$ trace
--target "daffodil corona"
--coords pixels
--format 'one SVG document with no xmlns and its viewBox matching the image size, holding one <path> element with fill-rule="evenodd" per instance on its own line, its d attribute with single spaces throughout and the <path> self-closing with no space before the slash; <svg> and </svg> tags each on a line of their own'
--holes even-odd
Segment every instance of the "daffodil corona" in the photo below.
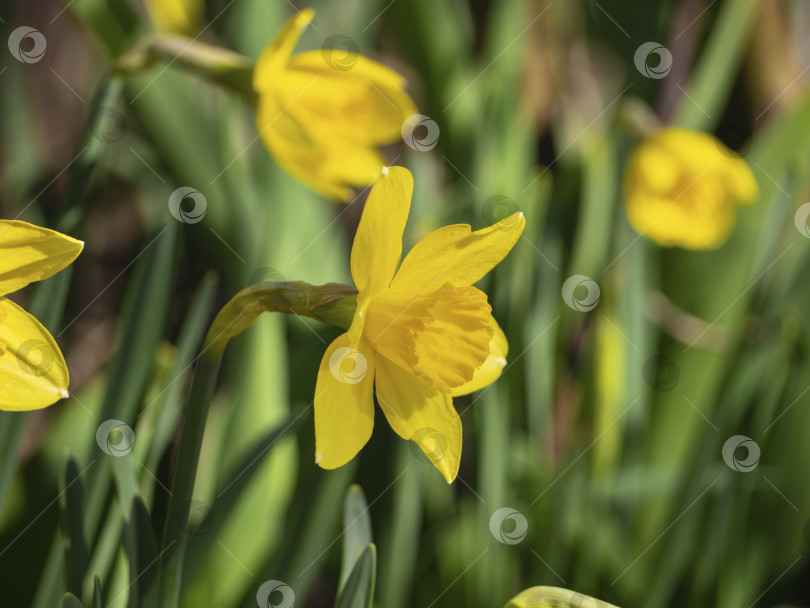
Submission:
<svg viewBox="0 0 810 608">
<path fill-rule="evenodd" d="M 278 35 L 264 51 L 255 67 L 253 85 L 258 94 L 257 127 L 264 143 L 279 164 L 292 175 L 326 197 L 343 201 L 351 200 L 353 188 L 372 185 L 385 161 L 376 147 L 397 141 L 401 136 L 403 122 L 416 112 L 414 104 L 405 91 L 405 80 L 390 68 L 355 53 L 339 49 L 314 50 L 291 55 L 303 30 L 313 18 L 313 10 L 304 10 L 289 20 Z"/>
<path fill-rule="evenodd" d="M 435 231 L 418 242 L 400 265 L 403 234 L 409 211 L 413 185 L 412 174 L 402 167 L 386 167 L 372 188 L 360 221 L 351 254 L 351 271 L 358 293 L 356 310 L 349 330 L 330 344 L 323 357 L 318 374 L 315 397 L 316 462 L 323 468 L 334 469 L 350 461 L 371 437 L 374 417 L 373 393 L 376 384 L 377 401 L 393 430 L 401 437 L 415 441 L 449 482 L 457 476 L 462 444 L 461 422 L 451 398 L 480 389 L 498 378 L 506 362 L 507 340 L 493 317 L 485 294 L 472 286 L 504 258 L 522 234 L 526 220 L 519 212 L 487 228 L 472 233 L 469 225 L 451 225 Z"/>
<path fill-rule="evenodd" d="M 69 374 L 63 357 L 53 337 L 35 318 L 4 296 L 20 289 L 32 282 L 47 278 L 68 266 L 81 252 L 84 243 L 59 233 L 19 221 L 0 220 L 0 409 L 16 411 L 40 409 L 68 396 Z"/>
<path fill-rule="evenodd" d="M 712 136 L 705 133 L 669 127 L 642 141 L 633 152 L 627 166 L 625 180 L 626 207 L 629 221 L 638 232 L 664 246 L 676 246 L 696 250 L 712 249 L 720 246 L 726 241 L 734 225 L 737 205 L 750 204 L 757 198 L 758 190 L 754 176 L 745 161 Z"/>
</svg>

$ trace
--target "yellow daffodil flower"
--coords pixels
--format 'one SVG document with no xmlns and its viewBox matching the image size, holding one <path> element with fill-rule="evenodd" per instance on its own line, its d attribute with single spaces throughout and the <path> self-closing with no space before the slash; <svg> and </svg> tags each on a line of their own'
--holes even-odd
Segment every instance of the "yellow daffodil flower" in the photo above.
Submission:
<svg viewBox="0 0 810 608">
<path fill-rule="evenodd" d="M 329 470 L 344 465 L 358 453 L 371 436 L 374 416 L 373 394 L 374 384 L 381 409 L 396 434 L 416 442 L 449 483 L 457 476 L 462 444 L 461 422 L 451 398 L 480 389 L 498 378 L 506 362 L 507 340 L 493 317 L 485 294 L 472 286 L 504 258 L 519 239 L 526 223 L 522 213 L 515 213 L 492 226 L 472 233 L 469 225 L 452 225 L 436 230 L 418 242 L 400 265 L 403 235 L 413 189 L 413 176 L 402 167 L 386 167 L 372 188 L 361 218 L 351 253 L 351 271 L 358 293 L 356 310 L 349 330 L 329 344 L 318 371 L 315 400 L 316 463 Z"/>
<path fill-rule="evenodd" d="M 204 11 L 204 3 L 200 0 L 146 0 L 146 9 L 154 25 L 159 31 L 186 35 L 188 36 L 196 34 L 199 29 Z"/>
<path fill-rule="evenodd" d="M 377 147 L 397 141 L 401 137 L 403 122 L 416 112 L 414 103 L 404 90 L 405 80 L 390 68 L 357 54 L 338 49 L 314 50 L 291 55 L 303 30 L 313 18 L 313 10 L 305 10 L 290 19 L 261 55 L 254 72 L 253 87 L 258 94 L 257 127 L 265 146 L 286 171 L 316 191 L 329 198 L 342 201 L 351 200 L 353 187 L 364 187 L 373 183 L 385 162 Z"/>
<path fill-rule="evenodd" d="M 0 220 L 0 409 L 15 411 L 40 409 L 68 396 L 69 374 L 63 357 L 53 337 L 35 318 L 4 296 L 20 289 L 32 282 L 45 279 L 65 268 L 78 256 L 84 246 L 82 242 L 59 233 L 19 221 Z"/>
<path fill-rule="evenodd" d="M 625 179 L 626 210 L 630 222 L 638 232 L 664 246 L 676 246 L 696 250 L 704 250 L 718 247 L 726 241 L 734 225 L 737 205 L 751 204 L 758 196 L 758 188 L 754 177 L 747 163 L 710 134 L 676 128 L 667 128 L 644 140 L 636 147 L 628 162 Z"/>
</svg>

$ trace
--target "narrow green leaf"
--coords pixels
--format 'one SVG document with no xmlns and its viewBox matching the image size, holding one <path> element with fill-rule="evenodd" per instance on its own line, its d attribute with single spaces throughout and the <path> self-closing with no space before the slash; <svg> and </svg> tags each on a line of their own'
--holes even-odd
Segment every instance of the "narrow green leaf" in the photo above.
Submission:
<svg viewBox="0 0 810 608">
<path fill-rule="evenodd" d="M 94 578 L 93 593 L 92 604 L 91 608 L 102 608 L 102 592 L 100 582 L 100 578 L 96 575 Z"/>
<path fill-rule="evenodd" d="M 373 600 L 376 572 L 376 548 L 374 544 L 369 544 L 364 551 L 355 565 L 336 601 L 335 608 L 371 608 Z"/>
<path fill-rule="evenodd" d="M 71 593 L 66 593 L 63 598 L 62 605 L 63 608 L 84 608 L 84 607 L 80 600 L 76 596 Z"/>
<path fill-rule="evenodd" d="M 372 542 L 372 531 L 367 502 L 360 486 L 353 483 L 348 490 L 344 505 L 344 523 L 343 556 L 338 591 L 343 589 L 358 560 L 365 550 Z"/>
<path fill-rule="evenodd" d="M 157 568 L 151 568 L 158 554 L 157 544 L 149 514 L 146 506 L 140 497 L 135 497 L 132 503 L 131 513 L 125 529 L 125 545 L 129 563 L 131 586 L 129 590 L 129 601 L 131 606 L 144 606 L 153 605 L 153 598 L 149 597 L 150 590 L 155 582 L 157 574 Z"/>
<path fill-rule="evenodd" d="M 286 420 L 259 440 L 254 445 L 233 468 L 232 472 L 224 477 L 228 482 L 216 493 L 217 499 L 209 513 L 198 527 L 207 531 L 205 536 L 196 536 L 189 539 L 187 563 L 185 567 L 185 573 L 190 579 L 194 578 L 205 556 L 205 548 L 210 542 L 210 538 L 218 538 L 227 521 L 226 517 L 218 517 L 217 514 L 230 513 L 251 482 L 262 469 L 261 465 L 262 459 L 268 457 L 271 449 L 286 433 L 295 434 L 305 421 L 311 423 L 311 418 L 299 414 L 294 418 Z"/>
<path fill-rule="evenodd" d="M 73 456 L 67 454 L 60 502 L 66 563 L 66 570 L 67 589 L 74 593 L 81 594 L 83 579 L 87 562 L 87 553 L 83 531 L 83 494 L 79 468 Z"/>
</svg>

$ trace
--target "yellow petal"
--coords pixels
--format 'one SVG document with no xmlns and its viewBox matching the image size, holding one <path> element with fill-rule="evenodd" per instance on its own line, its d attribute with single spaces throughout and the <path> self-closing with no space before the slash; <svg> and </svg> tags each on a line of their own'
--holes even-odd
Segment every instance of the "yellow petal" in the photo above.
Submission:
<svg viewBox="0 0 810 608">
<path fill-rule="evenodd" d="M 410 207 L 410 203 L 413 190 L 413 177 L 407 169 L 400 167 L 386 167 L 372 188 L 365 205 L 353 244 L 351 255 L 351 273 L 356 286 L 363 296 L 368 297 L 378 293 L 389 286 L 401 258 L 402 248 L 402 239 Z M 358 302 L 358 307 L 362 306 L 362 302 Z"/>
<path fill-rule="evenodd" d="M 0 296 L 13 292 L 32 282 L 46 279 L 69 265 L 81 253 L 84 243 L 57 232 L 20 221 L 0 220 Z"/>
<path fill-rule="evenodd" d="M 291 54 L 303 31 L 311 21 L 315 12 L 311 9 L 305 9 L 288 20 L 277 35 L 261 54 L 254 70 L 253 83 L 254 89 L 259 92 L 274 86 L 277 78 L 277 72 L 286 67 L 289 62 Z"/>
<path fill-rule="evenodd" d="M 398 73 L 383 65 L 359 55 L 351 55 L 348 60 L 352 61 L 350 70 L 335 68 L 323 51 L 310 51 L 293 55 L 283 81 L 285 101 L 289 101 L 300 95 L 292 110 L 304 121 L 303 113 L 314 132 L 322 133 L 324 140 L 336 139 L 345 142 L 353 141 L 382 144 L 395 142 L 401 138 L 402 126 L 407 118 L 416 113 L 416 106 L 404 89 L 405 81 Z M 341 61 L 347 61 L 346 57 L 341 56 Z M 317 74 L 317 80 L 311 80 Z"/>
<path fill-rule="evenodd" d="M 326 469 L 333 469 L 348 463 L 366 443 L 372 434 L 374 413 L 373 398 L 374 354 L 368 343 L 362 340 L 355 347 L 351 346 L 347 333 L 343 334 L 333 341 L 327 349 L 322 359 L 317 378 L 314 406 L 315 410 L 316 463 Z"/>
<path fill-rule="evenodd" d="M 421 290 L 431 286 L 437 287 L 446 282 L 456 285 L 470 285 L 478 281 L 506 256 L 520 237 L 525 226 L 525 219 L 522 213 L 518 212 L 489 227 L 471 233 L 470 225 L 452 225 L 436 230 L 418 242 L 405 258 L 392 284 L 394 288 Z"/>
<path fill-rule="evenodd" d="M 490 321 L 494 331 L 492 338 L 489 345 L 490 352 L 484 364 L 475 370 L 473 378 L 465 384 L 455 388 L 450 392 L 453 397 L 465 395 L 484 388 L 499 378 L 507 362 L 508 342 L 504 333 L 494 318 L 490 316 Z"/>
<path fill-rule="evenodd" d="M 460 419 L 452 404 L 452 398 L 448 395 L 425 385 L 412 375 L 384 357 L 377 354 L 376 363 L 376 387 L 378 402 L 393 430 L 403 438 L 415 441 L 449 483 L 455 479 L 459 468 L 462 445 L 462 427 Z"/>
<path fill-rule="evenodd" d="M 193 35 L 198 29 L 204 10 L 204 2 L 200 0 L 147 0 L 146 5 L 150 18 L 158 30 L 187 35 Z"/>
<path fill-rule="evenodd" d="M 750 168 L 742 158 L 736 157 L 728 160 L 726 164 L 726 172 L 724 180 L 728 191 L 738 204 L 745 205 L 751 204 L 755 202 L 759 193 L 757 182 Z"/>
<path fill-rule="evenodd" d="M 352 188 L 343 180 L 328 179 L 321 169 L 326 156 L 317 143 L 311 139 L 309 133 L 277 100 L 275 95 L 269 93 L 260 95 L 257 112 L 257 128 L 264 144 L 277 162 L 283 169 L 306 185 L 327 198 L 346 202 L 352 199 Z M 379 172 L 379 168 L 383 163 L 382 158 L 378 157 L 375 172 Z"/>
<path fill-rule="evenodd" d="M 484 293 L 472 286 L 456 286 L 446 283 L 438 289 L 420 294 L 389 289 L 370 301 L 365 319 L 364 334 L 375 350 L 432 387 L 448 393 L 454 388 L 465 384 L 473 379 L 475 370 L 485 363 L 490 351 L 489 346 L 494 330 L 490 322 L 491 308 Z"/>
<path fill-rule="evenodd" d="M 53 337 L 34 317 L 6 298 L 0 298 L 0 409 L 12 411 L 34 410 L 46 407 L 68 396 L 69 375 L 65 361 Z"/>
</svg>

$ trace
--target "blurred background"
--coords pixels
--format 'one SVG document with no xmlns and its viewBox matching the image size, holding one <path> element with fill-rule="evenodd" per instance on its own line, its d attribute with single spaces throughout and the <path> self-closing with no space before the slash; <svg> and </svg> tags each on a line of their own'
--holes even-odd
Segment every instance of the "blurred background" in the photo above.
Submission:
<svg viewBox="0 0 810 608">
<path fill-rule="evenodd" d="M 403 73 L 424 120 L 413 140 L 384 149 L 389 162 L 412 170 L 416 185 L 405 248 L 440 225 L 461 222 L 480 228 L 517 209 L 527 215 L 527 231 L 508 258 L 481 283 L 510 342 L 509 364 L 498 383 L 456 402 L 465 429 L 459 478 L 449 487 L 415 445 L 398 439 L 377 411 L 375 435 L 353 463 L 332 472 L 315 467 L 311 404 L 319 358 L 340 330 L 298 317 L 266 315 L 229 346 L 205 432 L 196 486 L 181 606 L 251 607 L 264 580 L 284 581 L 295 593 L 295 606 L 332 606 L 339 578 L 344 497 L 351 482 L 364 488 L 378 555 L 375 605 L 385 607 L 498 606 L 533 584 L 566 587 L 621 606 L 810 606 L 809 362 L 810 228 L 795 212 L 810 198 L 810 97 L 808 93 L 810 5 L 800 0 L 500 0 L 364 0 L 326 1 L 210 0 L 197 38 L 255 59 L 294 10 L 317 9 L 297 49 L 317 49 L 338 41 Z M 346 207 L 320 198 L 278 168 L 258 139 L 252 110 L 239 96 L 165 59 L 138 73 L 117 74 L 114 62 L 153 29 L 137 0 L 38 1 L 3 4 L 0 21 L 4 39 L 24 25 L 41 33 L 0 51 L 0 214 L 61 230 L 88 243 L 72 269 L 14 296 L 58 338 L 71 370 L 71 399 L 31 414 L 0 412 L 0 586 L 3 606 L 56 607 L 67 589 L 88 601 L 97 574 L 105 606 L 138 606 L 137 583 L 151 565 L 138 543 L 161 533 L 182 411 L 200 342 L 215 312 L 237 291 L 259 281 L 350 282 L 348 255 L 365 193 Z M 709 253 L 663 248 L 632 231 L 625 217 L 622 183 L 626 158 L 641 135 L 665 124 L 711 132 L 747 159 L 761 190 L 757 203 L 740 211 L 731 239 Z M 180 185 L 204 194 L 204 217 L 192 224 L 176 221 L 166 203 Z M 107 420 L 132 428 L 135 442 L 117 449 L 96 436 Z M 659 58 L 636 58 L 639 47 L 650 41 Z M 140 497 L 147 511 L 130 518 L 132 496 Z"/>
</svg>

